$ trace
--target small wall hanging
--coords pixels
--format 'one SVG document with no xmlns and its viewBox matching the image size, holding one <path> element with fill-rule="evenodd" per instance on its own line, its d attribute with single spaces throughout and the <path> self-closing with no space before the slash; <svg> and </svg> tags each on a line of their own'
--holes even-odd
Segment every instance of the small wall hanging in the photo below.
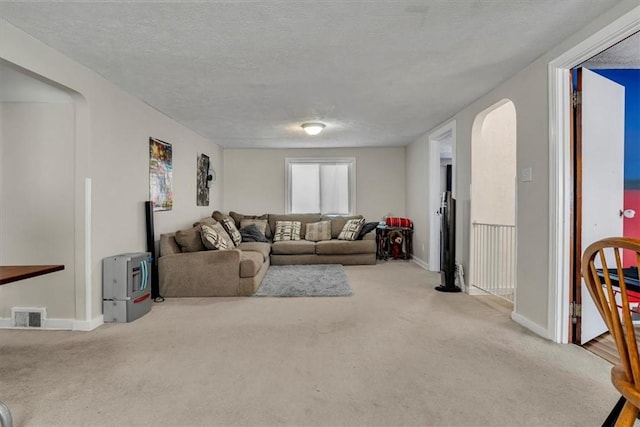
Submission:
<svg viewBox="0 0 640 427">
<path fill-rule="evenodd" d="M 209 173 L 210 163 L 210 157 L 204 154 L 199 154 L 197 158 L 197 172 L 196 195 L 197 206 L 209 206 L 209 180 L 211 176 Z"/>
</svg>

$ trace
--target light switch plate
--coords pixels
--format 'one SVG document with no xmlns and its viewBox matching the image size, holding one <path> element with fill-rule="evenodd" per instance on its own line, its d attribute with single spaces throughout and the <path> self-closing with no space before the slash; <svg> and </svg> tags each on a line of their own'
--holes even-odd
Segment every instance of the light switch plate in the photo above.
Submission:
<svg viewBox="0 0 640 427">
<path fill-rule="evenodd" d="M 529 182 L 533 181 L 532 172 L 532 168 L 528 167 L 530 168 L 526 168 L 522 169 L 521 178 L 522 182 Z"/>
</svg>

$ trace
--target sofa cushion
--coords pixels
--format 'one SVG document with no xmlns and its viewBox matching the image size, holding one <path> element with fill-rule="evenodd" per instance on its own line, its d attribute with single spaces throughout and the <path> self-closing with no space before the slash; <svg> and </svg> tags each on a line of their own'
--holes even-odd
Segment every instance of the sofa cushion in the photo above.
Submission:
<svg viewBox="0 0 640 427">
<path fill-rule="evenodd" d="M 306 232 L 306 224 L 308 223 L 317 222 L 321 220 L 322 216 L 321 214 L 270 214 L 268 218 L 270 227 L 273 232 L 275 229 L 275 225 L 277 221 L 300 221 L 301 225 L 301 236 L 304 236 Z"/>
<path fill-rule="evenodd" d="M 314 223 L 308 223 L 306 228 L 305 239 L 309 241 L 313 241 L 315 242 L 325 240 L 331 240 L 331 221 L 322 221 Z"/>
<path fill-rule="evenodd" d="M 281 241 L 300 240 L 301 232 L 301 225 L 300 221 L 277 221 L 275 224 L 275 229 L 273 238 L 274 242 Z"/>
<path fill-rule="evenodd" d="M 193 222 L 193 227 L 197 227 L 203 224 L 209 225 L 213 225 L 218 222 L 213 218 L 211 217 L 206 217 L 202 219 L 194 223 Z"/>
<path fill-rule="evenodd" d="M 340 233 L 343 229 L 346 223 L 350 219 L 360 219 L 364 217 L 362 215 L 344 216 L 334 216 L 326 215 L 322 217 L 322 221 L 330 220 L 332 225 L 331 231 L 331 235 L 332 239 L 337 239 Z"/>
<path fill-rule="evenodd" d="M 241 214 L 230 210 L 229 214 L 234 220 L 237 226 L 243 227 L 241 226 L 242 219 L 253 219 L 268 220 L 268 214 L 256 215 L 251 215 Z M 264 233 L 267 238 L 272 238 L 272 233 L 273 229 L 268 222 Z"/>
<path fill-rule="evenodd" d="M 222 219 L 221 223 L 224 229 L 230 237 L 234 244 L 234 245 L 238 245 L 242 241 L 242 237 L 235 224 L 234 220 L 230 217 L 226 217 Z"/>
<path fill-rule="evenodd" d="M 200 225 L 202 242 L 207 249 L 214 250 L 219 250 L 232 249 L 234 246 L 223 227 L 219 223 L 212 226 L 206 225 Z"/>
<path fill-rule="evenodd" d="M 375 241 L 369 240 L 357 240 L 353 241 L 339 240 L 335 240 L 316 242 L 316 254 L 321 255 L 337 255 L 358 254 L 375 253 L 376 248 Z"/>
<path fill-rule="evenodd" d="M 240 222 L 240 227 L 241 229 L 251 225 L 255 225 L 260 232 L 266 237 L 267 235 L 266 231 L 268 227 L 268 220 L 266 219 L 258 219 L 242 218 Z"/>
<path fill-rule="evenodd" d="M 314 242 L 303 240 L 296 241 L 278 241 L 273 243 L 271 247 L 272 254 L 285 255 L 308 254 L 314 254 L 316 247 L 316 243 Z"/>
<path fill-rule="evenodd" d="M 244 252 L 245 251 L 257 252 L 262 254 L 264 260 L 267 260 L 271 251 L 271 243 L 253 242 L 242 242 L 237 248 Z"/>
<path fill-rule="evenodd" d="M 246 226 L 241 228 L 240 228 L 239 232 L 242 237 L 242 242 L 268 242 L 268 240 L 265 236 L 263 232 L 261 232 L 255 224 L 250 224 Z"/>
<path fill-rule="evenodd" d="M 362 219 L 349 219 L 346 223 L 343 229 L 338 236 L 338 240 L 347 240 L 351 241 L 355 240 L 358 236 L 360 231 L 364 225 L 365 219 L 361 218 Z"/>
<path fill-rule="evenodd" d="M 175 236 L 176 241 L 180 247 L 182 252 L 195 252 L 202 251 L 206 250 L 206 249 L 201 239 L 200 227 L 194 227 L 190 229 L 176 231 Z"/>
<path fill-rule="evenodd" d="M 245 278 L 254 277 L 258 272 L 264 263 L 264 259 L 261 253 L 249 251 L 243 251 L 240 255 L 240 277 Z"/>
</svg>

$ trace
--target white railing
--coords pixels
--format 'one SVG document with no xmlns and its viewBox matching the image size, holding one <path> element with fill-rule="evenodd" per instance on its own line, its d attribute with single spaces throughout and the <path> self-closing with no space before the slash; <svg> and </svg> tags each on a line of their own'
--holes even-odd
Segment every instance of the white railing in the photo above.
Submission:
<svg viewBox="0 0 640 427">
<path fill-rule="evenodd" d="M 514 301 L 516 262 L 516 240 L 515 225 L 488 224 L 475 222 L 472 225 L 473 250 L 471 278 L 471 285 L 481 289 L 484 291 L 512 302 Z"/>
</svg>

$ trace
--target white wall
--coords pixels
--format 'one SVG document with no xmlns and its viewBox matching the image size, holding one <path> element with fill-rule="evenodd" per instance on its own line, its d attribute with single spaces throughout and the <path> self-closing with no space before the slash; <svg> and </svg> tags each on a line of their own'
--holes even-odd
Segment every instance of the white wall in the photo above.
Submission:
<svg viewBox="0 0 640 427">
<path fill-rule="evenodd" d="M 451 117 L 456 121 L 456 147 L 455 160 L 457 212 L 457 257 L 468 273 L 469 261 L 469 241 L 472 126 L 475 118 L 480 112 L 506 98 L 512 100 L 517 112 L 517 161 L 516 171 L 520 172 L 524 168 L 531 167 L 533 172 L 533 182 L 518 182 L 517 191 L 518 195 L 517 202 L 518 245 L 517 289 L 514 318 L 540 334 L 551 337 L 549 321 L 549 296 L 551 285 L 549 281 L 549 237 L 550 233 L 549 214 L 550 199 L 549 128 L 548 64 L 552 60 L 637 6 L 637 1 L 623 1 L 612 9 L 514 76 Z M 428 168 L 428 162 L 421 164 L 408 163 L 407 176 L 418 177 L 424 173 L 415 169 Z M 417 186 L 407 192 L 407 199 L 423 198 L 421 187 Z M 411 145 L 406 151 L 413 152 L 425 143 L 427 137 L 423 137 Z M 427 216 L 429 211 L 425 207 L 423 212 L 415 211 L 409 213 L 413 216 Z"/>
<path fill-rule="evenodd" d="M 68 164 L 74 153 L 75 112 L 73 103 L 2 103 L 2 141 L 6 142 L 2 147 L 1 176 L 5 185 L 0 206 L 0 265 L 39 264 L 61 264 L 69 266 L 74 264 L 74 213 L 73 170 Z M 74 270 L 69 268 L 63 271 L 29 280 L 20 286 L 8 285 L 0 287 L 0 318 L 10 318 L 12 306 L 47 306 L 47 317 L 62 318 L 74 318 L 75 306 L 67 302 L 75 300 Z"/>
<path fill-rule="evenodd" d="M 486 113 L 486 117 L 482 112 L 476 119 L 472 145 L 472 221 L 488 224 L 515 225 L 515 189 L 516 167 L 516 112 L 512 102 L 507 102 Z"/>
<path fill-rule="evenodd" d="M 173 144 L 173 182 L 174 204 L 173 211 L 155 213 L 156 239 L 160 233 L 188 226 L 196 219 L 210 215 L 213 210 L 221 207 L 223 182 L 221 148 L 119 89 L 92 71 L 47 46 L 4 21 L 0 20 L 0 57 L 15 66 L 28 70 L 47 83 L 63 88 L 74 97 L 76 117 L 73 154 L 65 159 L 64 166 L 73 172 L 74 261 L 65 267 L 74 274 L 75 298 L 56 305 L 56 313 L 75 313 L 72 319 L 96 324 L 102 311 L 101 294 L 101 259 L 117 253 L 145 250 L 145 226 L 143 202 L 149 198 L 149 166 L 148 137 L 154 137 Z M 209 207 L 196 207 L 196 161 L 198 152 L 209 155 L 219 178 L 213 187 Z M 85 178 L 91 178 L 90 228 L 85 227 Z M 47 305 L 56 298 L 56 291 L 44 286 L 39 287 L 38 301 L 45 300 Z M 4 286 L 14 287 L 22 305 L 29 302 L 20 288 L 29 286 L 29 280 Z M 66 212 L 50 219 L 54 223 L 67 221 Z M 4 180 L 3 194 L 18 184 Z M 3 305 L 10 306 L 16 304 L 17 300 L 7 298 Z M 5 136 L 4 149 L 13 145 Z M 18 199 L 14 202 L 25 205 L 30 202 Z M 48 275 L 43 281 L 48 283 L 54 275 Z M 85 252 L 85 241 L 90 241 L 90 246 Z M 91 304 L 84 304 L 88 293 Z M 9 241 L 7 245 L 18 243 Z"/>
<path fill-rule="evenodd" d="M 405 147 L 389 148 L 325 149 L 224 149 L 224 191 L 223 206 L 225 211 L 234 211 L 247 214 L 280 213 L 285 212 L 285 157 L 356 157 L 356 211 L 370 221 L 378 221 L 384 216 L 391 214 L 395 216 L 405 216 Z"/>
<path fill-rule="evenodd" d="M 425 136 L 420 140 L 406 147 L 407 215 L 414 221 L 414 232 L 413 237 L 414 259 L 421 265 L 426 266 L 429 262 L 429 255 L 428 257 L 430 232 L 429 224 L 430 220 L 428 206 L 429 194 L 428 179 L 428 165 L 429 149 L 428 138 Z"/>
</svg>

